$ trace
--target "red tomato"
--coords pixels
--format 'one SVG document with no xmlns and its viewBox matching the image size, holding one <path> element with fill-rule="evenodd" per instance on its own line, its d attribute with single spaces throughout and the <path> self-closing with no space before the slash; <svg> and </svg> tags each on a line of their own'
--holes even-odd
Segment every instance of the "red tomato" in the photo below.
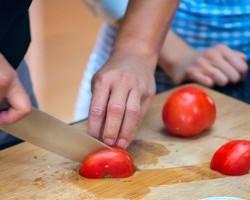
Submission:
<svg viewBox="0 0 250 200">
<path fill-rule="evenodd" d="M 135 171 L 135 169 L 133 161 L 129 154 L 126 150 L 117 148 L 113 148 L 113 150 L 107 149 L 100 151 L 99 151 L 88 156 L 82 163 L 79 171 L 80 175 L 86 178 L 95 178 L 93 179 L 102 178 L 123 178 L 131 176 Z"/>
<path fill-rule="evenodd" d="M 162 110 L 162 118 L 166 129 L 170 134 L 186 137 L 193 136 L 199 134 L 206 129 L 212 126 L 216 118 L 216 107 L 214 102 L 210 96 L 201 89 L 193 86 L 186 86 L 176 90 L 167 98 Z"/>
<path fill-rule="evenodd" d="M 223 174 L 228 175 L 236 176 L 239 175 L 243 175 L 249 173 L 250 167 L 250 141 L 246 140 L 233 140 L 223 145 L 216 151 L 211 160 L 210 164 L 210 168 Z"/>
</svg>

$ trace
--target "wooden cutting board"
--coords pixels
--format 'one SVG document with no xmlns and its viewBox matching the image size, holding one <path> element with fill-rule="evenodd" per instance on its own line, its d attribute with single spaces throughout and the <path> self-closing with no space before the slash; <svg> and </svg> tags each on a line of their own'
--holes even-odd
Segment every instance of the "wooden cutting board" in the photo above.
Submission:
<svg viewBox="0 0 250 200">
<path fill-rule="evenodd" d="M 250 106 L 206 88 L 201 87 L 209 93 L 216 103 L 218 113 L 216 122 L 212 128 L 201 135 L 193 138 L 180 138 L 168 135 L 165 130 L 161 118 L 161 111 L 164 101 L 171 91 L 160 94 L 155 97 L 153 104 L 136 137 L 128 149 L 132 156 L 139 170 L 131 177 L 124 179 L 109 179 L 95 180 L 83 179 L 79 177 L 77 171 L 79 163 L 71 161 L 27 143 L 23 143 L 2 151 L 0 151 L 0 200 L 25 199 L 54 199 L 70 199 L 74 200 L 87 199 L 135 199 L 180 200 L 184 199 L 196 200 L 202 198 L 214 196 L 232 196 L 250 200 L 250 175 L 246 175 L 236 177 L 224 176 L 209 169 L 209 162 L 216 149 L 223 144 L 233 139 L 250 139 Z M 85 132 L 86 130 L 86 121 L 73 124 Z"/>
</svg>

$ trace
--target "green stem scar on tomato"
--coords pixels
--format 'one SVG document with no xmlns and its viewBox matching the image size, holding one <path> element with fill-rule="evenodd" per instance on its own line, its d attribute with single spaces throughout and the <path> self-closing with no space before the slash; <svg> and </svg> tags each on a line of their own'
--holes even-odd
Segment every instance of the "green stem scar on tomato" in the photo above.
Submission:
<svg viewBox="0 0 250 200">
<path fill-rule="evenodd" d="M 89 155 L 82 163 L 79 170 L 79 173 L 82 177 L 94 179 L 109 178 L 125 178 L 130 176 L 134 174 L 135 170 L 135 167 L 132 159 L 128 152 L 126 150 L 117 148 L 113 148 L 111 151 L 111 149 L 107 149 L 99 151 Z"/>
<path fill-rule="evenodd" d="M 229 175 L 234 176 L 243 175 L 249 173 L 250 167 L 250 140 L 233 140 L 221 146 L 214 154 L 211 160 L 210 164 L 210 168 L 221 173 L 225 175 Z"/>
<path fill-rule="evenodd" d="M 184 86 L 178 89 L 177 89 L 170 94 L 166 100 L 162 109 L 162 119 L 164 123 L 166 129 L 169 133 L 177 136 L 188 137 L 194 136 L 199 134 L 205 130 L 211 127 L 215 121 L 216 117 L 216 108 L 215 104 L 213 100 L 206 92 L 201 89 L 197 87 L 191 86 Z"/>
</svg>

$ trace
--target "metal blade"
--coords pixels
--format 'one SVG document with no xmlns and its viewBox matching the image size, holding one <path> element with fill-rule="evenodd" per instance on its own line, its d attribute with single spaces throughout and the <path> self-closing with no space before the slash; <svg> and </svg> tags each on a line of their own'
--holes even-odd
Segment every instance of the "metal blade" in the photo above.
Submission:
<svg viewBox="0 0 250 200">
<path fill-rule="evenodd" d="M 57 154 L 70 159 L 77 161 L 82 162 L 85 157 L 94 152 L 110 147 L 106 145 L 98 140 L 82 132 L 78 129 L 65 123 L 46 113 L 38 110 L 34 108 L 32 108 L 31 112 L 25 117 L 16 123 L 11 125 L 5 125 L 1 124 L 0 129 L 25 141 Z"/>
</svg>

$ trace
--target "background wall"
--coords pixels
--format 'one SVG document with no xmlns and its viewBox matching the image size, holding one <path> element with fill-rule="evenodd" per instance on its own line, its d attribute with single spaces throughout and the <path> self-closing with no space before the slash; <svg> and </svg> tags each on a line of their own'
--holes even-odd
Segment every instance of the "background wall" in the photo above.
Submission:
<svg viewBox="0 0 250 200">
<path fill-rule="evenodd" d="M 97 35 L 101 24 L 101 20 L 94 16 L 85 4 L 78 0 L 34 0 L 30 9 L 31 20 L 32 42 L 26 56 L 30 67 L 35 90 L 38 100 L 41 109 L 66 122 L 71 122 L 73 119 L 73 112 L 79 85 L 88 59 L 96 40 Z"/>
</svg>

